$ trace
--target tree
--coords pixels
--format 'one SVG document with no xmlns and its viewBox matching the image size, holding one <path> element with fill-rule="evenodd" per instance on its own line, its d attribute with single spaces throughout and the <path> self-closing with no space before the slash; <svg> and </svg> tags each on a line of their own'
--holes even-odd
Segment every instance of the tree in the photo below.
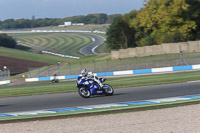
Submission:
<svg viewBox="0 0 200 133">
<path fill-rule="evenodd" d="M 126 18 L 128 17 L 128 15 L 124 17 L 120 16 L 116 17 L 114 21 L 110 26 L 107 31 L 107 38 L 106 43 L 107 41 L 107 47 L 110 49 L 119 49 L 123 48 L 134 47 L 135 41 L 134 36 L 135 32 L 134 28 L 130 28 L 128 22 L 127 20 L 126 22 Z"/>
<path fill-rule="evenodd" d="M 115 19 L 116 17 L 121 16 L 123 15 L 119 14 L 114 14 L 112 15 L 108 15 L 107 19 L 105 23 L 107 24 L 111 24 Z"/>
<path fill-rule="evenodd" d="M 191 6 L 188 7 L 189 10 L 187 15 L 188 15 L 193 22 L 194 20 L 197 26 L 195 30 L 194 28 L 191 33 L 193 37 L 194 41 L 196 39 L 200 39 L 200 22 L 199 24 L 200 20 L 200 7 L 199 9 L 200 5 L 200 0 L 186 0 L 186 3 Z"/>
<path fill-rule="evenodd" d="M 0 46 L 6 47 L 9 48 L 15 48 L 16 45 L 16 41 L 11 37 L 6 34 L 0 34 Z"/>
<path fill-rule="evenodd" d="M 89 14 L 85 16 L 82 15 L 78 16 L 74 16 L 61 19 L 62 18 L 43 18 L 35 19 L 34 15 L 31 20 L 27 19 L 19 19 L 15 20 L 13 19 L 9 19 L 2 21 L 0 21 L 0 29 L 20 28 L 33 28 L 38 27 L 55 26 L 64 24 L 64 22 L 71 21 L 73 23 L 77 23 L 94 24 L 102 24 L 109 23 L 113 22 L 115 14 L 114 16 L 110 15 L 109 16 L 106 14 L 102 13 L 98 14 L 98 13 L 96 14 Z M 109 20 L 109 21 L 106 20 L 110 19 Z"/>
<path fill-rule="evenodd" d="M 184 39 L 186 38 L 190 40 L 191 36 L 190 32 L 196 28 L 196 23 L 190 19 L 190 17 L 188 13 L 189 9 L 189 4 L 187 4 L 185 0 L 150 0 L 145 6 L 138 14 L 136 18 L 139 23 L 139 28 L 142 28 L 144 32 L 144 37 L 149 36 L 156 37 L 156 35 L 164 35 L 159 37 L 157 37 L 155 41 L 158 44 L 162 43 L 165 39 L 165 34 L 173 36 L 176 33 L 180 33 Z"/>
</svg>

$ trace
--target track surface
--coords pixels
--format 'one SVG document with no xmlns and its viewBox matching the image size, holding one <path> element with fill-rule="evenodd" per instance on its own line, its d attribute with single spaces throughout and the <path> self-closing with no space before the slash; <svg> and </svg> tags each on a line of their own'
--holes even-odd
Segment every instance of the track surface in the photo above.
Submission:
<svg viewBox="0 0 200 133">
<path fill-rule="evenodd" d="M 179 83 L 173 84 L 159 85 L 149 86 L 137 87 L 123 88 L 119 89 L 115 89 L 115 94 L 112 96 L 97 96 L 85 99 L 80 97 L 77 92 L 71 93 L 54 94 L 46 95 L 26 96 L 22 97 L 0 98 L 0 113 L 18 112 L 27 111 L 39 110 L 46 109 L 62 108 L 71 107 L 85 106 L 89 105 L 104 104 L 114 103 L 118 102 L 137 101 L 161 98 L 174 97 L 178 96 L 191 95 L 200 94 L 200 82 L 189 82 L 185 83 Z"/>
<path fill-rule="evenodd" d="M 96 54 L 94 50 L 95 50 L 95 48 L 102 44 L 102 42 L 103 44 L 105 40 L 106 39 L 101 36 L 93 34 L 81 33 L 76 33 L 78 34 L 85 35 L 90 37 L 94 39 L 94 40 L 95 41 L 90 44 L 80 49 L 80 53 L 85 55 L 89 55 Z"/>
</svg>

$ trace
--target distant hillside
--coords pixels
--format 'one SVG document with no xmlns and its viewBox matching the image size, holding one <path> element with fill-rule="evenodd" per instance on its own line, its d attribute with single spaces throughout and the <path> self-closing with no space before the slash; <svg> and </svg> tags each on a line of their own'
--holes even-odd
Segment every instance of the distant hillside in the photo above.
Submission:
<svg viewBox="0 0 200 133">
<path fill-rule="evenodd" d="M 85 16 L 75 16 L 63 18 L 45 18 L 35 19 L 34 16 L 32 20 L 28 19 L 19 19 L 15 20 L 13 19 L 9 19 L 2 21 L 0 21 L 0 29 L 12 29 L 29 28 L 43 27 L 50 26 L 54 26 L 63 25 L 64 23 L 69 21 L 73 23 L 77 23 L 92 24 L 110 24 L 114 21 L 115 17 L 120 16 L 122 15 L 118 14 L 108 15 L 106 14 L 101 13 L 99 14 L 89 14 Z"/>
</svg>

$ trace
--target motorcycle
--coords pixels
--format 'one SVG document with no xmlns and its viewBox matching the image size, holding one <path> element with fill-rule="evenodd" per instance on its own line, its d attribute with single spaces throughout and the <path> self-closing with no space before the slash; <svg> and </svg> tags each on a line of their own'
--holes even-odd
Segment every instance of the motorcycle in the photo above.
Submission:
<svg viewBox="0 0 200 133">
<path fill-rule="evenodd" d="M 111 86 L 107 84 L 103 84 L 103 85 L 102 89 L 99 84 L 93 80 L 91 79 L 79 79 L 82 77 L 78 78 L 76 85 L 77 86 L 79 95 L 84 98 L 88 98 L 92 96 L 90 95 L 104 95 L 109 96 L 113 95 L 114 91 L 114 90 Z M 106 79 L 105 78 L 101 78 L 99 79 L 101 83 L 105 82 Z"/>
</svg>

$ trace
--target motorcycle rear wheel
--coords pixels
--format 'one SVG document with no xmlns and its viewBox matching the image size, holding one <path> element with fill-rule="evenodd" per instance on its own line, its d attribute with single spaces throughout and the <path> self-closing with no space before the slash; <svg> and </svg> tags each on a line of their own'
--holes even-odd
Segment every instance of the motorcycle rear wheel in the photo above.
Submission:
<svg viewBox="0 0 200 133">
<path fill-rule="evenodd" d="M 91 95 L 90 90 L 85 88 L 79 88 L 78 91 L 79 95 L 84 98 L 89 98 Z"/>
</svg>

